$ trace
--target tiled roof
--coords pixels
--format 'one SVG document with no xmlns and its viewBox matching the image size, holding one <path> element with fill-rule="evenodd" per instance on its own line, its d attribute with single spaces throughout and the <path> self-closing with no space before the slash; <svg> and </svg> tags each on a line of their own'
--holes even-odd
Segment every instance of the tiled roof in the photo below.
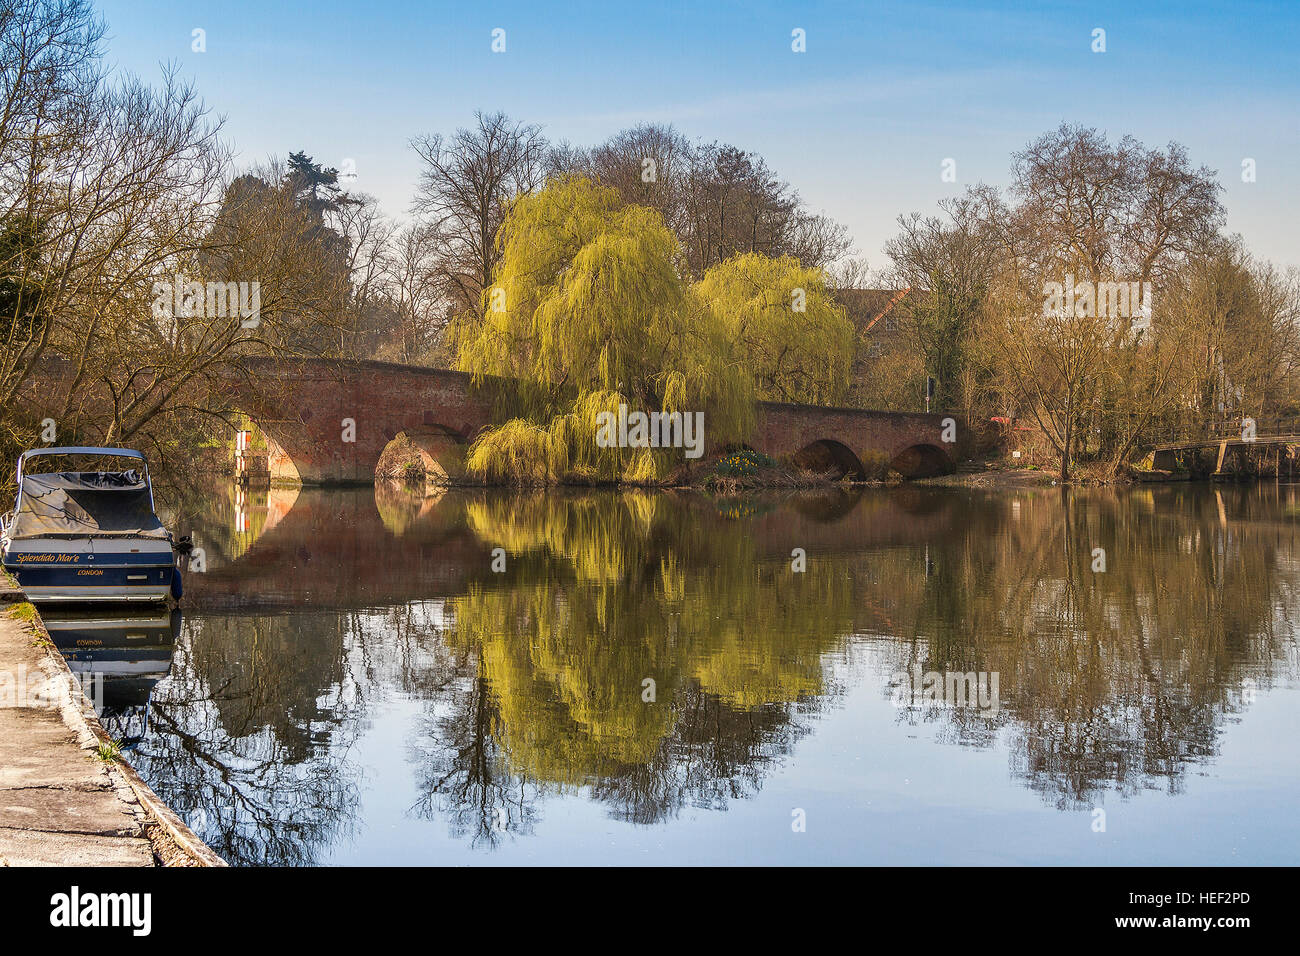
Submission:
<svg viewBox="0 0 1300 956">
<path fill-rule="evenodd" d="M 859 335 L 868 332 L 886 315 L 896 308 L 911 289 L 905 288 L 900 290 L 878 289 L 841 289 L 836 292 L 837 301 L 844 307 L 849 318 Z"/>
</svg>

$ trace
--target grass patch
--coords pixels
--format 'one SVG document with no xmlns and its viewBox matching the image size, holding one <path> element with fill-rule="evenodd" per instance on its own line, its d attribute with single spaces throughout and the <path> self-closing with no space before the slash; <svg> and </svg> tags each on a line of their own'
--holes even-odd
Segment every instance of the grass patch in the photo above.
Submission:
<svg viewBox="0 0 1300 956">
<path fill-rule="evenodd" d="M 106 740 L 101 740 L 97 746 L 95 753 L 96 758 L 103 763 L 116 763 L 120 761 L 122 756 L 119 741 L 110 739 Z"/>
<path fill-rule="evenodd" d="M 37 618 L 37 614 L 35 606 L 27 602 L 12 604 L 8 611 L 10 617 L 25 623 L 34 623 Z"/>
</svg>

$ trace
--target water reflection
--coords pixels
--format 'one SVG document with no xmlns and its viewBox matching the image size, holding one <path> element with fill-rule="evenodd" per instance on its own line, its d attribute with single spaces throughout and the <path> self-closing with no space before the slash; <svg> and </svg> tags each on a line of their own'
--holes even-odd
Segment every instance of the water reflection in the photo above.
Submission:
<svg viewBox="0 0 1300 956">
<path fill-rule="evenodd" d="M 45 608 L 41 615 L 51 638 L 95 706 L 103 728 L 126 748 L 138 744 L 149 731 L 149 699 L 154 686 L 167 676 L 181 627 L 181 611 L 159 607 L 150 609 L 128 608 L 124 610 Z"/>
<path fill-rule="evenodd" d="M 1295 680 L 1296 494 L 1293 488 L 1141 488 L 1123 493 L 1024 492 L 993 495 L 920 488 L 721 500 L 671 493 L 513 495 L 454 491 L 434 498 L 383 485 L 377 489 L 221 494 L 174 515 L 208 552 L 208 570 L 187 579 L 187 615 L 170 674 L 155 690 L 136 761 L 153 786 L 231 862 L 297 864 L 344 858 L 368 840 L 367 779 L 403 764 L 402 829 L 434 824 L 475 849 L 537 838 L 548 809 L 574 801 L 602 807 L 606 818 L 663 828 L 696 811 L 716 812 L 761 793 L 766 780 L 797 759 L 804 739 L 858 687 L 891 701 L 899 672 L 997 674 L 998 707 L 900 706 L 862 737 L 835 741 L 847 760 L 873 760 L 888 746 L 921 760 L 921 744 L 884 736 L 889 726 L 931 729 L 939 742 L 1006 754 L 1011 775 L 1052 807 L 1073 812 L 1151 788 L 1178 795 L 1191 771 L 1217 759 L 1223 732 L 1259 695 Z M 813 768 L 832 788 L 839 767 Z M 806 571 L 792 568 L 794 549 L 806 552 Z M 504 571 L 493 571 L 495 548 L 504 551 Z"/>
<path fill-rule="evenodd" d="M 311 863 L 320 846 L 350 836 L 359 792 L 349 751 L 364 728 L 362 692 L 348 677 L 364 670 L 358 661 L 348 660 L 344 647 L 347 622 L 334 615 L 208 617 L 188 624 L 169 679 L 157 688 L 150 703 L 154 717 L 151 737 L 132 756 L 155 789 L 216 851 L 229 861 L 293 866 Z"/>
</svg>

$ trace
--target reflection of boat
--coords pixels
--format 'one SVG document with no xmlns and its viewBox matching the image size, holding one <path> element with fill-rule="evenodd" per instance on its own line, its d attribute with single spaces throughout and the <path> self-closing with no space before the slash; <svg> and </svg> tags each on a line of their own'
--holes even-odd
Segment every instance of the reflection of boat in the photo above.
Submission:
<svg viewBox="0 0 1300 956">
<path fill-rule="evenodd" d="M 53 447 L 29 450 L 20 456 L 17 469 L 18 491 L 14 510 L 0 519 L 0 560 L 31 601 L 163 601 L 170 595 L 179 597 L 180 574 L 174 563 L 172 539 L 154 512 L 152 489 L 144 457 L 137 451 L 119 448 Z M 36 473 L 25 472 L 30 459 L 47 455 L 114 457 L 138 461 L 140 470 Z"/>
<path fill-rule="evenodd" d="M 90 611 L 76 612 L 66 609 L 43 612 L 43 621 L 54 643 L 96 707 L 102 722 L 113 736 L 129 743 L 142 738 L 147 725 L 147 709 L 152 688 L 169 673 L 182 617 L 179 611 L 159 608 L 151 613 L 108 614 Z"/>
</svg>

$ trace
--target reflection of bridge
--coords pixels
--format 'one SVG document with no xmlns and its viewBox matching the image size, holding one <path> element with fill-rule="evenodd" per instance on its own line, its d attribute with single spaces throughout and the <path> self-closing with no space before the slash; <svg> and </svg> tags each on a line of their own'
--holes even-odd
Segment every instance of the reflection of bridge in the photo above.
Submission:
<svg viewBox="0 0 1300 956">
<path fill-rule="evenodd" d="M 186 575 L 185 608 L 201 610 L 386 607 L 416 601 L 464 595 L 472 582 L 490 586 L 501 582 L 490 570 L 493 543 L 480 539 L 466 522 L 466 503 L 493 492 L 452 492 L 440 498 L 410 496 L 383 482 L 374 488 L 298 492 L 292 489 L 270 489 L 267 509 L 279 519 L 267 521 L 257 541 L 230 564 Z M 792 547 L 804 547 L 811 562 L 823 555 L 848 554 L 935 541 L 953 533 L 961 521 L 952 496 L 939 489 L 915 488 L 888 492 L 842 492 L 802 498 L 795 506 L 745 519 L 746 533 L 754 540 L 756 558 L 788 563 Z M 689 506 L 699 509 L 698 521 L 727 521 L 702 497 Z M 206 534 L 197 527 L 196 540 L 203 544 Z M 286 511 L 279 499 L 294 498 Z"/>
<path fill-rule="evenodd" d="M 390 442 L 401 435 L 419 449 L 430 474 L 455 477 L 463 471 L 465 447 L 480 431 L 501 418 L 496 400 L 506 383 L 476 385 L 465 373 L 368 361 L 254 358 L 246 360 L 251 376 L 232 389 L 231 400 L 249 414 L 268 439 L 271 479 L 317 483 L 372 482 L 379 459 Z M 869 452 L 881 453 L 907 478 L 948 472 L 954 466 L 954 449 L 966 440 L 956 421 L 939 414 L 916 414 L 761 403 L 751 447 L 772 457 L 787 457 L 807 467 L 853 475 L 865 473 L 860 459 Z"/>
</svg>

